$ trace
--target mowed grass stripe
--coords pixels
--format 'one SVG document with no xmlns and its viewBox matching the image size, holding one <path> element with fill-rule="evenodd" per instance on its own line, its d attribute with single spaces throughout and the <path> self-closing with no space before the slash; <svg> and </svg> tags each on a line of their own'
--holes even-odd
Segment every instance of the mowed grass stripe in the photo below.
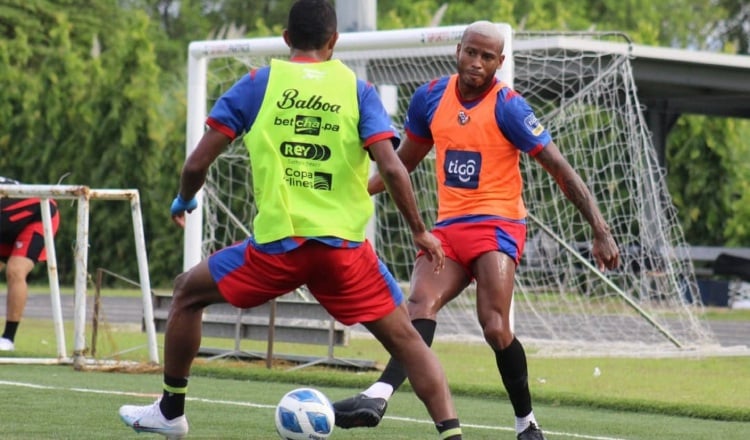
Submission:
<svg viewBox="0 0 750 440">
<path fill-rule="evenodd" d="M 131 374 L 107 372 L 78 372 L 69 366 L 3 365 L 0 369 L 0 394 L 0 423 L 3 440 L 50 439 L 138 439 L 159 438 L 145 435 L 137 436 L 118 419 L 117 410 L 122 404 L 149 404 L 158 396 L 161 382 L 161 374 Z M 272 414 L 272 409 L 284 393 L 299 386 L 316 386 L 333 400 L 348 397 L 359 391 L 358 387 L 338 385 L 330 380 L 340 377 L 346 379 L 355 376 L 350 372 L 330 370 L 326 376 L 328 382 L 319 382 L 319 373 L 305 372 L 287 373 L 288 381 L 222 379 L 204 376 L 193 376 L 189 386 L 188 418 L 191 424 L 190 439 L 232 439 L 277 440 Z M 750 436 L 750 423 L 709 420 L 688 417 L 670 416 L 646 412 L 618 411 L 590 408 L 535 404 L 535 412 L 549 440 L 561 439 L 642 440 L 699 440 L 720 438 L 724 440 L 747 440 Z M 367 440 L 382 439 L 405 440 L 438 438 L 423 406 L 413 393 L 404 390 L 391 399 L 387 418 L 375 429 L 336 430 L 330 439 L 354 439 Z M 514 440 L 512 409 L 506 399 L 491 396 L 471 397 L 458 394 L 455 399 L 467 440 Z M 31 386 L 8 385 L 4 383 L 27 384 Z"/>
</svg>

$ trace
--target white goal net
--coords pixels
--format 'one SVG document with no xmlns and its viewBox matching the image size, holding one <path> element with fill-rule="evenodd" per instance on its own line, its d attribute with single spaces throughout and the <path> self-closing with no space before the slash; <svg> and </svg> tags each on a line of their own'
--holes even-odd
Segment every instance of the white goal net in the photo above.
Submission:
<svg viewBox="0 0 750 440">
<path fill-rule="evenodd" d="M 623 35 L 594 33 L 566 34 L 515 33 L 506 46 L 506 63 L 500 75 L 526 98 L 563 152 L 593 192 L 622 250 L 622 268 L 601 274 L 592 264 L 590 254 L 591 232 L 587 223 L 538 164 L 526 156 L 522 162 L 525 185 L 524 197 L 529 211 L 527 245 L 517 276 L 514 309 L 514 330 L 524 342 L 543 350 L 563 349 L 566 353 L 617 353 L 683 351 L 715 346 L 714 336 L 702 318 L 703 312 L 693 270 L 665 182 L 642 117 L 631 70 L 629 43 Z M 359 76 L 377 85 L 396 123 L 400 125 L 413 90 L 426 81 L 455 72 L 455 49 L 464 26 L 342 34 L 334 55 L 352 67 Z M 254 209 L 246 149 L 239 140 L 212 168 L 203 193 L 203 214 L 192 218 L 186 242 L 186 267 L 213 251 L 250 234 Z M 188 151 L 198 142 L 209 107 L 232 83 L 252 68 L 267 64 L 270 57 L 287 58 L 288 50 L 279 37 L 258 39 L 199 42 L 191 44 Z M 386 194 L 377 196 L 372 235 L 378 254 L 407 289 L 415 251 L 409 231 Z M 484 341 L 476 317 L 472 287 L 440 312 L 437 338 Z M 425 223 L 433 224 L 436 212 L 434 162 L 427 158 L 411 176 Z M 509 35 L 509 27 L 498 25 Z"/>
</svg>

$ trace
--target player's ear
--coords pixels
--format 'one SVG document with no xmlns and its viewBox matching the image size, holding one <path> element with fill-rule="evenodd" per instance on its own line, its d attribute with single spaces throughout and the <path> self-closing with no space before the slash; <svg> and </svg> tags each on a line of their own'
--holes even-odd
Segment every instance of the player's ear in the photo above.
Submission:
<svg viewBox="0 0 750 440">
<path fill-rule="evenodd" d="M 292 47 L 290 41 L 288 31 L 287 29 L 284 29 L 282 33 L 282 36 L 284 41 L 287 46 L 291 48 Z"/>
<path fill-rule="evenodd" d="M 336 43 L 338 39 L 339 35 L 339 33 L 338 32 L 334 32 L 329 39 L 327 47 L 329 50 L 333 50 Z"/>
</svg>

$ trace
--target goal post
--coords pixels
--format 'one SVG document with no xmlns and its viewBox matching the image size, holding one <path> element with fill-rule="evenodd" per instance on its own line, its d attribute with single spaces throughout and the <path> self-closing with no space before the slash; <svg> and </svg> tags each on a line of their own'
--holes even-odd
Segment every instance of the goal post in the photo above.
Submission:
<svg viewBox="0 0 750 440">
<path fill-rule="evenodd" d="M 516 334 L 541 350 L 560 349 L 578 353 L 616 353 L 683 351 L 716 346 L 715 337 L 705 321 L 692 263 L 680 256 L 687 246 L 641 112 L 631 68 L 630 42 L 624 35 L 611 33 L 547 33 L 515 32 L 506 24 L 497 24 L 505 37 L 505 63 L 497 75 L 524 96 L 561 150 L 592 191 L 622 251 L 622 268 L 601 273 L 591 263 L 591 227 L 533 158 L 524 156 L 521 165 L 524 182 L 524 197 L 529 211 L 526 250 L 517 271 L 512 318 Z M 410 98 L 416 87 L 437 77 L 455 73 L 456 46 L 466 25 L 341 34 L 333 55 L 378 88 L 397 127 L 401 129 Z M 189 216 L 185 239 L 185 268 L 190 267 L 217 249 L 244 238 L 251 230 L 255 212 L 247 152 L 238 138 L 211 168 L 202 191 L 199 210 Z M 249 70 L 269 64 L 270 58 L 288 58 L 289 51 L 280 37 L 192 42 L 189 48 L 187 154 L 191 152 L 204 131 L 207 112 L 219 96 Z M 375 196 L 372 240 L 377 253 L 407 290 L 415 252 L 409 229 L 386 193 Z M 437 337 L 451 337 L 466 341 L 484 341 L 476 318 L 474 285 L 439 312 Z M 410 175 L 424 222 L 432 226 L 436 217 L 436 188 L 433 153 Z"/>
<path fill-rule="evenodd" d="M 81 367 L 88 362 L 85 357 L 86 349 L 87 284 L 88 280 L 89 215 L 91 200 L 119 200 L 129 202 L 131 213 L 142 301 L 144 325 L 146 331 L 149 361 L 158 365 L 159 360 L 151 294 L 151 289 L 139 192 L 135 189 L 92 189 L 86 186 L 68 185 L 45 185 L 16 184 L 12 185 L 0 185 L 0 197 L 17 198 L 40 198 L 50 292 L 57 350 L 57 363 L 71 363 L 76 367 Z M 74 333 L 73 338 L 74 344 L 72 355 L 68 355 L 64 330 L 57 261 L 49 204 L 49 199 L 62 200 L 73 200 L 77 202 L 76 228 L 76 239 L 74 253 L 74 304 L 73 317 Z M 10 361 L 21 362 L 21 358 L 14 358 Z"/>
</svg>

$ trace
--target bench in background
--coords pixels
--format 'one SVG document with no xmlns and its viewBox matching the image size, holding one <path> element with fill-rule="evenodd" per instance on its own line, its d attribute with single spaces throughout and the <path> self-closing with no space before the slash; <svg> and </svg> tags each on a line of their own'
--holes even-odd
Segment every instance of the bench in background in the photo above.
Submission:
<svg viewBox="0 0 750 440">
<path fill-rule="evenodd" d="M 694 266 L 703 304 L 706 305 L 739 308 L 750 308 L 750 298 L 744 298 L 732 292 L 730 288 L 730 283 L 739 281 L 745 283 L 750 282 L 750 248 L 739 248 L 704 246 L 690 246 L 684 250 L 685 256 L 691 260 Z"/>
<path fill-rule="evenodd" d="M 251 309 L 239 309 L 228 304 L 214 304 L 204 310 L 203 317 L 202 334 L 206 337 L 231 338 L 235 339 L 235 350 L 225 350 L 201 347 L 199 355 L 215 358 L 228 357 L 258 359 L 265 359 L 269 369 L 273 359 L 281 359 L 298 364 L 294 369 L 320 364 L 361 369 L 375 369 L 375 361 L 336 358 L 333 354 L 334 346 L 346 346 L 349 342 L 349 328 L 333 319 L 317 301 L 279 299 Z M 274 342 L 285 342 L 328 346 L 327 355 L 322 357 L 274 354 Z M 153 294 L 154 319 L 156 332 L 165 332 L 168 313 L 172 296 Z M 239 342 L 244 339 L 268 341 L 266 353 L 241 351 Z"/>
</svg>

